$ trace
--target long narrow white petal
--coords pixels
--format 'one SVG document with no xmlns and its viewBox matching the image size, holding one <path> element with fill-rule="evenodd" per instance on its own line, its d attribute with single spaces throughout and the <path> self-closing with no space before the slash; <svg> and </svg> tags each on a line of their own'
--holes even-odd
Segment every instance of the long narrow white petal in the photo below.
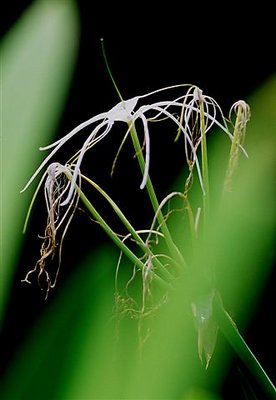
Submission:
<svg viewBox="0 0 276 400">
<path fill-rule="evenodd" d="M 86 127 L 100 120 L 102 120 L 105 118 L 106 118 L 107 113 L 101 113 L 83 122 L 76 127 L 67 134 L 60 139 L 46 146 L 38 148 L 43 151 L 46 150 L 47 150 L 56 146 L 60 143 L 62 142 L 63 144 L 70 139 L 77 133 Z"/>
<path fill-rule="evenodd" d="M 75 166 L 75 170 L 73 174 L 70 189 L 66 199 L 61 203 L 61 206 L 65 206 L 69 203 L 75 189 L 75 188 L 77 177 L 79 173 L 81 163 L 83 159 L 83 157 L 85 153 L 91 144 L 91 142 L 101 128 L 106 125 L 106 128 L 103 134 L 106 135 L 110 130 L 113 124 L 113 123 L 108 120 L 104 120 L 103 122 L 98 125 L 97 126 L 88 137 L 84 143 L 80 152 Z"/>
<path fill-rule="evenodd" d="M 41 171 L 48 163 L 53 156 L 65 143 L 67 141 L 70 139 L 83 128 L 95 122 L 105 118 L 106 114 L 107 113 L 103 113 L 96 116 L 84 122 L 75 128 L 65 136 L 56 142 L 40 149 L 41 150 L 45 150 L 51 148 L 55 146 L 55 147 L 52 151 L 42 162 L 28 181 L 24 187 L 21 191 L 21 193 L 25 191 L 30 185 Z"/>
<path fill-rule="evenodd" d="M 140 116 L 142 120 L 144 128 L 145 144 L 146 152 L 145 161 L 145 165 L 142 183 L 141 182 L 140 189 L 142 189 L 145 187 L 148 177 L 149 173 L 150 153 L 150 140 L 148 126 L 147 120 L 143 113 L 141 116 Z"/>
</svg>

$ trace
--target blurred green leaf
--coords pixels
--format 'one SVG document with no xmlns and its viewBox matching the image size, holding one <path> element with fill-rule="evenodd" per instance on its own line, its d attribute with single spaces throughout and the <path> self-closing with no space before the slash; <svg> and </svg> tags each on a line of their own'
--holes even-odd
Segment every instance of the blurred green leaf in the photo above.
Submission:
<svg viewBox="0 0 276 400">
<path fill-rule="evenodd" d="M 239 327 L 246 326 L 262 293 L 273 266 L 274 258 L 274 243 L 276 227 L 275 201 L 276 195 L 275 177 L 276 161 L 275 149 L 276 145 L 276 76 L 273 76 L 247 100 L 251 108 L 251 119 L 247 128 L 245 146 L 250 158 L 242 157 L 237 173 L 235 185 L 232 192 L 224 200 L 220 207 L 217 218 L 211 226 L 210 239 L 207 243 L 206 258 L 210 257 L 210 261 L 216 265 L 218 275 L 217 279 L 222 288 L 226 304 L 233 312 Z"/>
<path fill-rule="evenodd" d="M 78 392 L 92 383 L 97 384 L 94 380 L 96 374 L 104 369 L 107 374 L 108 365 L 102 365 L 102 361 L 111 360 L 111 355 L 109 351 L 113 343 L 107 340 L 113 331 L 112 322 L 115 263 L 116 257 L 111 248 L 105 247 L 87 257 L 85 261 L 79 265 L 63 287 L 57 287 L 58 293 L 53 303 L 49 305 L 46 312 L 39 318 L 27 341 L 18 353 L 15 361 L 11 366 L 3 383 L 1 398 L 23 400 L 37 398 L 41 400 L 62 399 L 69 388 L 68 399 L 81 398 L 73 396 L 72 391 L 76 379 L 79 385 Z"/>
<path fill-rule="evenodd" d="M 55 130 L 65 102 L 76 56 L 78 37 L 78 24 L 77 11 L 73 1 L 55 0 L 42 0 L 34 3 L 3 39 L 1 45 L 2 82 L 1 95 L 2 102 L 1 107 L 1 170 L 0 174 L 1 200 L 0 258 L 1 270 L 0 283 L 1 281 L 0 317 L 3 312 L 14 270 L 19 254 L 22 235 L 23 222 L 32 189 L 23 194 L 19 193 L 38 164 L 42 156 L 38 151 L 38 147 L 47 144 L 51 139 Z"/>
</svg>

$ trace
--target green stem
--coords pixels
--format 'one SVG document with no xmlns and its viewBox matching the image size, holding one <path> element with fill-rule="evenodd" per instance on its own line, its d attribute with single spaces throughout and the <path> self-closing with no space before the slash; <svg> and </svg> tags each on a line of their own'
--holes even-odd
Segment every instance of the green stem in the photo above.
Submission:
<svg viewBox="0 0 276 400">
<path fill-rule="evenodd" d="M 209 183 L 208 164 L 207 147 L 207 143 L 205 131 L 204 108 L 204 104 L 205 103 L 201 102 L 200 107 L 200 120 L 201 142 L 201 148 L 202 176 L 204 192 L 203 197 L 203 211 L 204 227 L 204 231 L 205 229 L 208 221 L 209 215 L 209 202 L 210 198 L 209 193 Z"/>
<path fill-rule="evenodd" d="M 117 215 L 123 224 L 127 229 L 133 238 L 143 251 L 143 252 L 149 256 L 154 256 L 150 250 L 150 249 L 142 239 L 135 229 L 128 220 L 117 205 L 107 193 L 98 185 L 93 181 L 86 176 L 82 175 L 83 179 L 84 179 L 90 184 L 106 199 Z M 164 266 L 156 257 L 152 257 L 152 261 L 155 266 L 158 270 L 158 272 L 162 272 L 162 276 L 166 279 L 171 281 L 173 278 L 169 272 Z"/>
<path fill-rule="evenodd" d="M 187 212 L 188 216 L 189 225 L 191 237 L 191 241 L 192 251 L 191 253 L 193 257 L 194 257 L 196 253 L 197 245 L 196 247 L 198 237 L 197 232 L 196 222 L 192 208 L 187 195 L 186 193 L 185 198 L 185 208 Z"/>
<path fill-rule="evenodd" d="M 85 195 L 77 185 L 76 189 L 80 198 L 92 216 L 92 217 L 96 219 L 103 229 L 111 239 L 116 245 L 139 269 L 143 270 L 145 264 L 133 253 L 110 227 L 94 207 Z M 167 288 L 168 284 L 159 276 L 153 272 L 153 278 L 158 282 Z"/>
<path fill-rule="evenodd" d="M 105 39 L 101 38 L 101 46 L 102 52 L 104 59 L 105 64 L 108 72 L 109 77 L 110 77 L 114 87 L 121 101 L 123 101 L 123 99 L 118 87 L 116 83 L 110 68 L 109 65 L 106 54 L 104 44 L 104 40 Z"/>
<path fill-rule="evenodd" d="M 164 217 L 162 211 L 159 207 L 159 203 L 152 183 L 150 177 L 148 177 L 146 184 L 147 191 L 154 211 L 156 215 L 157 220 L 160 226 L 161 231 L 163 234 L 168 248 L 172 257 L 176 262 L 177 264 L 182 265 L 186 265 L 186 264 L 182 255 L 179 251 L 174 242 L 172 238 Z M 143 175 L 145 166 L 145 162 L 142 150 L 135 127 L 133 124 L 130 127 L 130 131 L 133 144 L 138 161 L 141 170 Z"/>
<path fill-rule="evenodd" d="M 217 296 L 214 302 L 214 311 L 217 322 L 220 329 L 237 354 L 260 383 L 264 390 L 271 399 L 275 399 L 276 394 L 276 390 L 272 382 L 257 359 L 252 352 L 240 334 L 235 324 L 229 315 L 225 310 L 222 304 L 221 299 Z"/>
</svg>

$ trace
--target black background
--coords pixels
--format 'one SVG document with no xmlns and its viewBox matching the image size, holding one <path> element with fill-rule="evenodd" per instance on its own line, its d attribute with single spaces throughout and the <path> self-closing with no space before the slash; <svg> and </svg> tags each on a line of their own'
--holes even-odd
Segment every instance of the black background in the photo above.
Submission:
<svg viewBox="0 0 276 400">
<path fill-rule="evenodd" d="M 234 101 L 245 98 L 267 78 L 276 71 L 275 62 L 275 33 L 269 16 L 274 13 L 263 4 L 257 7 L 250 3 L 250 7 L 235 2 L 214 4 L 210 2 L 199 3 L 181 2 L 128 2 L 124 4 L 116 2 L 78 1 L 81 26 L 79 55 L 70 93 L 58 132 L 60 136 L 79 123 L 98 113 L 108 110 L 118 102 L 118 97 L 113 87 L 104 65 L 100 44 L 100 38 L 104 38 L 107 55 L 117 83 L 125 99 L 165 86 L 180 83 L 192 83 L 197 85 L 218 101 L 224 110 L 228 110 Z M 22 255 L 14 281 L 9 307 L 2 332 L 1 367 L 3 371 L 16 353 L 17 346 L 21 344 L 37 316 L 48 306 L 36 285 L 26 286 L 20 283 L 28 264 L 36 260 L 30 256 L 30 248 L 34 248 L 34 252 L 40 249 L 36 234 L 40 232 L 40 204 L 34 213 Z M 274 345 L 273 330 L 271 318 L 271 303 L 273 287 L 272 280 L 268 283 L 260 304 L 247 331 L 246 338 L 250 346 L 271 377 L 275 373 L 273 358 L 271 352 Z M 31 2 L 25 1 L 10 2 L 2 14 L 1 35 L 5 33 Z M 60 280 L 66 280 L 67 274 L 73 269 L 78 257 L 78 250 L 84 253 L 91 247 L 91 241 L 82 236 L 79 243 L 74 242 L 75 249 L 66 260 L 66 269 L 61 272 Z M 223 398 L 238 398 L 240 390 L 236 368 L 239 363 L 237 360 L 224 386 Z M 161 190 L 166 188 L 170 181 L 169 176 L 178 170 L 178 165 L 172 165 L 169 170 L 160 161 L 154 173 L 163 175 Z M 90 229 L 90 238 L 94 231 L 86 217 L 80 214 L 74 228 Z M 113 189 L 115 197 L 123 187 L 116 173 Z M 95 247 L 107 239 L 97 231 L 93 241 Z M 147 216 L 141 209 L 141 213 L 134 216 L 135 222 L 146 220 Z M 114 149 L 111 148 L 98 156 L 108 158 L 108 152 L 114 156 Z M 122 163 L 119 174 L 127 174 Z M 167 143 L 159 143 L 160 153 L 162 149 Z M 70 233 L 66 247 L 70 250 Z M 53 292 L 47 302 L 51 302 L 55 295 Z"/>
</svg>

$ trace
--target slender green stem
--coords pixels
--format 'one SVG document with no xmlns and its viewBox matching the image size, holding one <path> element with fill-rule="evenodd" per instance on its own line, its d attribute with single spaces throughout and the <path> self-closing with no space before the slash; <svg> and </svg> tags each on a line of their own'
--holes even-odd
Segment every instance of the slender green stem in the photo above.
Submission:
<svg viewBox="0 0 276 400">
<path fill-rule="evenodd" d="M 92 217 L 96 219 L 103 229 L 111 239 L 116 245 L 139 269 L 143 270 L 144 264 L 129 248 L 110 227 L 98 212 L 85 195 L 77 185 L 76 189 L 80 198 L 92 216 Z M 155 273 L 153 273 L 153 277 L 158 283 L 167 288 L 168 286 L 167 282 L 165 281 L 159 276 Z"/>
<path fill-rule="evenodd" d="M 196 221 L 196 217 L 195 219 L 194 214 L 190 203 L 188 197 L 186 193 L 185 198 L 185 208 L 187 212 L 188 216 L 189 225 L 191 237 L 191 241 L 192 251 L 193 256 L 195 255 L 197 239 L 198 239 Z"/>
<path fill-rule="evenodd" d="M 101 46 L 102 52 L 104 59 L 105 64 L 108 72 L 108 74 L 119 97 L 122 102 L 123 100 L 123 99 L 119 89 L 116 83 L 110 68 L 109 65 L 106 54 L 104 44 L 104 40 L 105 39 L 101 38 Z"/>
<path fill-rule="evenodd" d="M 207 222 L 208 222 L 209 214 L 209 203 L 210 199 L 209 192 L 209 183 L 208 164 L 207 147 L 207 143 L 205 131 L 204 108 L 204 104 L 202 101 L 200 104 L 200 120 L 201 142 L 202 174 L 204 192 L 203 197 L 203 212 L 204 226 L 204 230 L 205 230 Z"/>
<path fill-rule="evenodd" d="M 169 250 L 172 257 L 179 265 L 184 265 L 186 264 L 182 255 L 179 251 L 174 242 L 172 238 L 164 217 L 162 211 L 160 209 L 158 200 L 150 177 L 148 177 L 146 184 L 147 191 L 154 211 L 156 213 L 156 217 L 159 224 Z M 135 127 L 133 124 L 130 127 L 130 131 L 132 140 L 138 161 L 142 173 L 144 172 L 145 162 L 142 150 Z"/>
<path fill-rule="evenodd" d="M 219 297 L 217 295 L 214 302 L 214 313 L 219 327 L 226 338 L 238 355 L 248 368 L 251 372 L 258 380 L 269 397 L 267 398 L 275 399 L 276 394 L 276 390 L 272 382 L 242 337 L 237 328 L 235 324 L 229 315 L 225 310 Z"/>
<path fill-rule="evenodd" d="M 158 211 L 157 219 L 160 225 L 160 228 L 165 238 L 168 247 L 171 254 L 175 261 L 181 265 L 185 264 L 184 258 L 179 251 L 171 237 L 170 233 L 161 210 L 159 210 L 159 203 L 152 184 L 149 177 L 146 184 L 147 189 L 153 208 L 156 214 Z M 131 135 L 136 154 L 137 154 L 138 162 L 142 172 L 143 173 L 145 166 L 145 162 L 140 144 L 134 124 L 130 122 L 129 128 Z M 101 41 L 102 51 L 106 67 L 107 67 L 108 73 L 117 92 L 122 102 L 123 98 L 120 92 L 113 76 L 110 68 L 108 62 L 105 51 L 103 38 Z"/>
<path fill-rule="evenodd" d="M 81 176 L 90 184 L 106 199 L 117 215 L 123 224 L 125 226 L 136 242 L 144 252 L 146 254 L 152 257 L 152 261 L 154 265 L 162 275 L 165 279 L 172 280 L 173 276 L 170 273 L 160 261 L 158 258 L 154 257 L 149 247 L 142 239 L 135 229 L 131 224 L 117 205 L 107 193 L 98 185 L 94 181 L 83 175 Z"/>
</svg>

